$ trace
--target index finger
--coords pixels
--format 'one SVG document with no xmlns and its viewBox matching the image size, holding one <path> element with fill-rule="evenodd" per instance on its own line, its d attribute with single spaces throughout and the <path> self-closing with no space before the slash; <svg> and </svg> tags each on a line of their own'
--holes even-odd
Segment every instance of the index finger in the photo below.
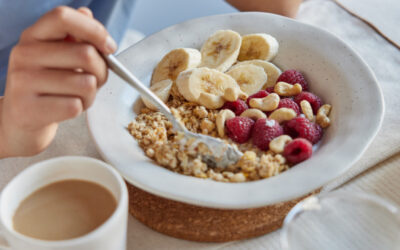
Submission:
<svg viewBox="0 0 400 250">
<path fill-rule="evenodd" d="M 49 40 L 58 40 L 63 39 L 69 35 L 76 39 L 81 40 L 94 45 L 97 49 L 106 54 L 112 53 L 116 50 L 117 46 L 115 42 L 111 37 L 103 25 L 98 21 L 74 9 L 64 6 L 56 8 L 42 16 L 36 23 L 25 31 L 21 37 L 21 40 L 27 41 L 32 40 L 40 40 L 44 41 Z"/>
</svg>

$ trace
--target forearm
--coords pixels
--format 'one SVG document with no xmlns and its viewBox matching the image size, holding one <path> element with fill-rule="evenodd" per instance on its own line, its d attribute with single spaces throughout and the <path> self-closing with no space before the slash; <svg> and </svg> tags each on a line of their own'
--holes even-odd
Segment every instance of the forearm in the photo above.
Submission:
<svg viewBox="0 0 400 250">
<path fill-rule="evenodd" d="M 225 0 L 234 7 L 241 11 L 253 11 L 268 12 L 285 16 L 292 17 L 292 18 L 296 16 L 299 6 L 303 0 Z"/>
</svg>

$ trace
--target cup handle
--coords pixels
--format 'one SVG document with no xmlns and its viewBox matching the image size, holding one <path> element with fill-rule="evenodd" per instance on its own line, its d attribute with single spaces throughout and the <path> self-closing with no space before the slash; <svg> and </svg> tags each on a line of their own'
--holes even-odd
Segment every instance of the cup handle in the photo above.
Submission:
<svg viewBox="0 0 400 250">
<path fill-rule="evenodd" d="M 311 195 L 298 203 L 292 208 L 286 216 L 284 220 L 280 235 L 281 247 L 284 250 L 290 250 L 291 248 L 289 244 L 290 242 L 288 234 L 289 230 L 289 226 L 296 217 L 300 214 L 306 211 L 313 210 L 320 210 L 321 208 L 321 204 L 318 196 L 314 195 Z"/>
</svg>

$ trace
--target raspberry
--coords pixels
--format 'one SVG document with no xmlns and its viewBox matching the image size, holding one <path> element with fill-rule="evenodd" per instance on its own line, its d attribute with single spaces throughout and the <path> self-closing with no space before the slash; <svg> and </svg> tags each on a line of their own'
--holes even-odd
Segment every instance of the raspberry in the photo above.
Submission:
<svg viewBox="0 0 400 250">
<path fill-rule="evenodd" d="M 262 150 L 268 150 L 270 141 L 276 137 L 277 137 L 283 134 L 283 129 L 279 124 L 279 123 L 274 120 L 269 119 L 265 118 L 262 118 L 257 120 L 254 126 L 252 134 L 252 138 L 253 144 Z"/>
<path fill-rule="evenodd" d="M 311 92 L 303 91 L 298 95 L 294 97 L 294 101 L 299 105 L 302 100 L 306 100 L 311 104 L 313 111 L 314 114 L 316 114 L 318 110 L 322 105 L 322 101 L 319 97 L 312 93 Z"/>
<path fill-rule="evenodd" d="M 281 82 L 280 81 L 288 83 L 294 85 L 295 83 L 299 83 L 302 87 L 303 90 L 306 91 L 308 90 L 308 84 L 303 75 L 299 72 L 295 70 L 286 70 L 278 77 L 277 82 Z"/>
<path fill-rule="evenodd" d="M 223 107 L 220 109 L 229 109 L 235 113 L 238 116 L 244 111 L 248 109 L 248 105 L 243 100 L 239 99 L 233 102 L 228 102 L 228 101 L 224 103 Z"/>
<path fill-rule="evenodd" d="M 254 123 L 255 122 L 251 119 L 247 117 L 235 117 L 226 121 L 227 134 L 229 138 L 238 143 L 244 143 L 250 138 Z"/>
<path fill-rule="evenodd" d="M 309 120 L 304 117 L 299 116 L 285 123 L 284 128 L 285 134 L 289 135 L 293 138 L 299 138 L 297 137 L 303 138 L 309 140 L 312 144 L 316 144 L 321 138 L 323 134 L 322 128 L 317 124 L 315 123 L 310 122 Z"/>
<path fill-rule="evenodd" d="M 308 140 L 301 138 L 297 138 L 287 144 L 284 149 L 283 155 L 290 163 L 295 164 L 303 161 L 311 157 L 312 155 L 312 145 Z"/>
<path fill-rule="evenodd" d="M 266 88 L 266 91 L 270 93 L 274 93 L 274 86 Z"/>
<path fill-rule="evenodd" d="M 246 101 L 247 105 L 250 106 L 250 104 L 249 103 L 252 98 L 261 98 L 265 97 L 269 95 L 269 92 L 268 92 L 264 90 L 262 90 L 258 91 L 258 92 L 254 94 L 249 96 Z"/>
<path fill-rule="evenodd" d="M 277 109 L 282 108 L 290 108 L 296 111 L 297 115 L 300 115 L 300 109 L 299 105 L 290 98 L 283 98 L 282 100 L 281 98 L 278 106 Z"/>
</svg>

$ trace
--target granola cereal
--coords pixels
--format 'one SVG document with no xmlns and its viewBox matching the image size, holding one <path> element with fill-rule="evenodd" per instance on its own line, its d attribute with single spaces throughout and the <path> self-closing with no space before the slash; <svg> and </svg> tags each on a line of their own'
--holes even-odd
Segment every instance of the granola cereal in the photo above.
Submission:
<svg viewBox="0 0 400 250">
<path fill-rule="evenodd" d="M 187 146 L 182 150 L 182 135 L 178 134 L 172 129 L 172 125 L 162 113 L 144 108 L 134 121 L 129 124 L 128 129 L 132 136 L 136 138 L 140 146 L 148 157 L 152 159 L 160 165 L 177 173 L 203 178 L 208 178 L 216 181 L 229 182 L 241 182 L 262 179 L 276 175 L 284 171 L 289 168 L 281 154 L 275 154 L 271 151 L 264 152 L 253 147 L 251 143 L 247 143 L 239 145 L 239 149 L 244 153 L 241 159 L 235 164 L 225 169 L 208 167 L 197 154 L 196 149 L 192 150 Z M 185 126 L 190 131 L 207 135 L 218 137 L 216 129 L 216 118 L 219 111 L 208 109 L 200 105 L 182 100 L 180 96 L 172 93 L 167 104 L 171 109 L 173 113 Z M 228 143 L 233 143 L 226 135 L 224 138 Z"/>
</svg>

